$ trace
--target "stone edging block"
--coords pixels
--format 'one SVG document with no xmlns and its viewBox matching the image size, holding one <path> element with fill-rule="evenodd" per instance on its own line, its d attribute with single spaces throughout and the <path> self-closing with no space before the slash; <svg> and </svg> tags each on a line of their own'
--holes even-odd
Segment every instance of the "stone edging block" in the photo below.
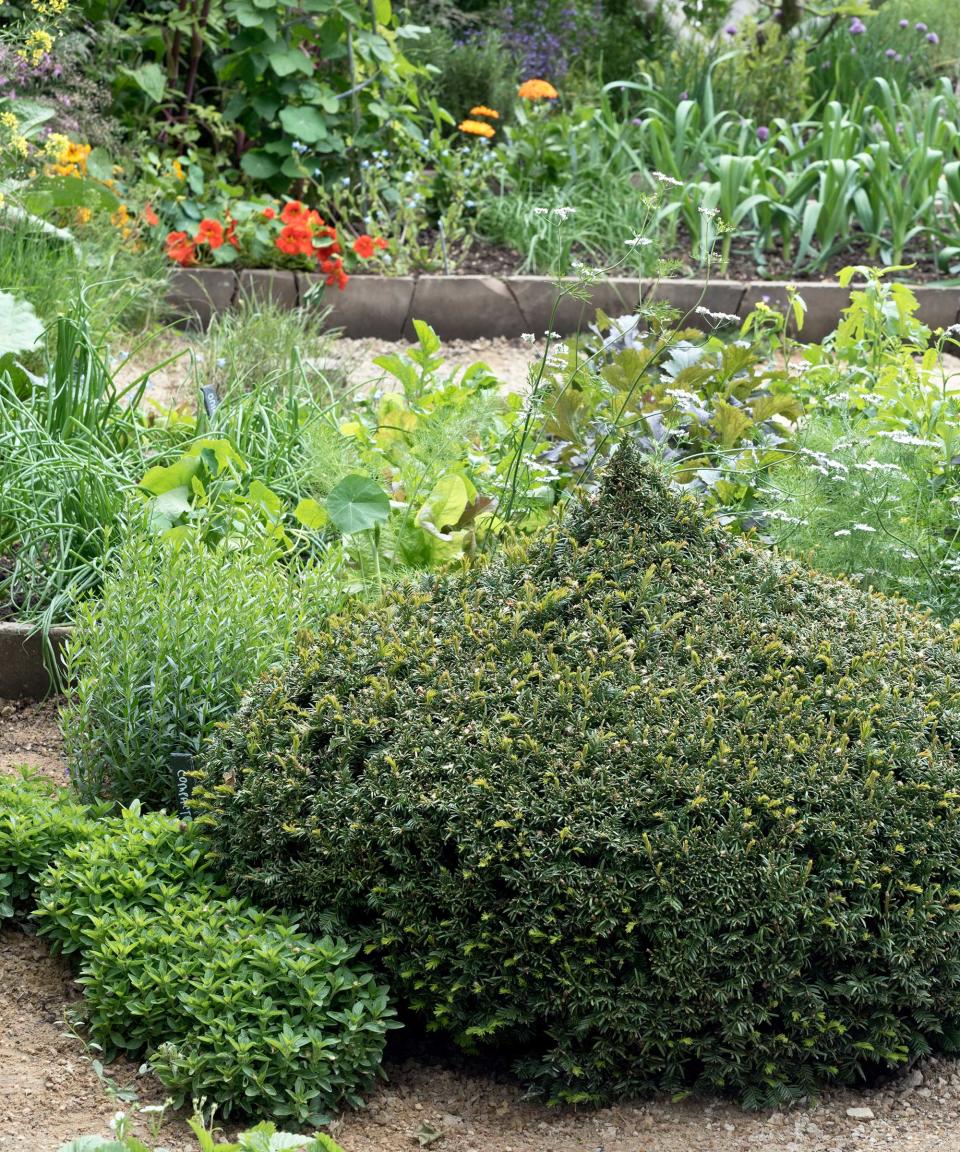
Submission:
<svg viewBox="0 0 960 1152">
<path fill-rule="evenodd" d="M 237 292 L 237 276 L 232 270 L 212 268 L 178 268 L 171 271 L 167 302 L 177 315 L 198 326 L 205 329 L 214 313 L 229 310 L 233 305 Z"/>
<path fill-rule="evenodd" d="M 246 298 L 257 303 L 268 302 L 282 308 L 293 310 L 298 306 L 298 290 L 295 272 L 288 270 L 254 269 L 241 269 L 238 275 L 238 286 L 237 299 Z"/>
<path fill-rule="evenodd" d="M 43 661 L 43 645 L 41 635 L 31 625 L 6 622 L 0 624 L 0 698 L 15 699 L 22 697 L 42 699 L 53 687 Z M 73 629 L 67 627 L 51 628 L 50 638 L 59 663 L 63 667 L 63 649 Z"/>
<path fill-rule="evenodd" d="M 326 326 L 335 329 L 352 338 L 372 337 L 397 341 L 402 340 L 405 327 L 411 317 L 411 310 L 416 282 L 413 277 L 386 277 L 354 276 L 343 291 L 324 285 L 325 277 L 319 274 L 296 272 L 296 279 L 299 304 L 304 306 L 308 291 L 318 285 L 324 286 L 320 306 L 327 310 Z"/>
</svg>

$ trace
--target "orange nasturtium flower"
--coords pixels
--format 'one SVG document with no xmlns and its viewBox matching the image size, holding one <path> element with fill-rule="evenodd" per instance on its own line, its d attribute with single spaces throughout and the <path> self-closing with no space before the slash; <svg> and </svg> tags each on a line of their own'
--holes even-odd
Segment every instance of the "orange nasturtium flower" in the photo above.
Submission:
<svg viewBox="0 0 960 1152">
<path fill-rule="evenodd" d="M 195 245 L 185 231 L 170 231 L 166 239 L 166 249 L 168 258 L 182 266 L 188 266 L 196 263 Z"/>
<path fill-rule="evenodd" d="M 209 218 L 203 218 L 200 223 L 194 239 L 196 244 L 207 243 L 211 249 L 219 249 L 224 244 L 224 231 L 223 226 L 219 221 Z"/>
<path fill-rule="evenodd" d="M 518 88 L 518 96 L 523 99 L 533 101 L 545 99 L 554 99 L 558 98 L 558 92 L 553 85 L 544 80 L 535 78 L 526 81 Z"/>
<path fill-rule="evenodd" d="M 157 226 L 159 223 L 159 216 L 153 208 L 151 203 L 147 202 L 143 211 L 144 219 L 148 226 L 153 227 Z"/>
<path fill-rule="evenodd" d="M 490 139 L 495 135 L 495 129 L 489 125 L 481 121 L 472 119 L 466 119 L 458 125 L 458 129 L 466 134 L 478 136 Z"/>
<path fill-rule="evenodd" d="M 497 111 L 484 105 L 479 105 L 470 109 L 469 114 L 470 117 L 485 117 L 491 119 L 499 119 L 501 115 Z"/>
<path fill-rule="evenodd" d="M 385 250 L 388 246 L 386 241 L 380 237 L 374 238 L 367 234 L 362 234 L 356 238 L 353 244 L 353 250 L 357 255 L 363 259 L 368 259 L 372 258 L 377 250 Z"/>
</svg>

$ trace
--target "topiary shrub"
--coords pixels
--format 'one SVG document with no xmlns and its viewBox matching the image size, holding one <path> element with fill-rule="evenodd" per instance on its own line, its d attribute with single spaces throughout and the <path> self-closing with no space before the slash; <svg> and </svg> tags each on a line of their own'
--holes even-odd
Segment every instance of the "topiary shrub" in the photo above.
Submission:
<svg viewBox="0 0 960 1152">
<path fill-rule="evenodd" d="M 647 1089 L 733 1089 L 750 1106 L 796 1099 L 828 1081 L 853 1083 L 877 1066 L 898 1065 L 934 1046 L 954 1051 L 960 1038 L 960 668 L 957 634 L 907 608 L 726 536 L 625 447 L 617 456 L 600 495 L 558 530 L 456 578 L 434 579 L 333 619 L 291 666 L 257 687 L 206 755 L 199 794 L 214 856 L 238 888 L 319 921 L 330 908 L 366 938 L 406 1005 L 466 1046 L 496 1045 L 517 1056 L 522 1073 L 560 1100 L 600 1099 Z"/>
</svg>

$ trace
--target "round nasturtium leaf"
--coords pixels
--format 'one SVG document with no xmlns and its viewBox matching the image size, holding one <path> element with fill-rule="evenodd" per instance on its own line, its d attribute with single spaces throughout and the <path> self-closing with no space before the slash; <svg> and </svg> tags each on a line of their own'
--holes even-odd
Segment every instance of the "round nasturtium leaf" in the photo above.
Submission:
<svg viewBox="0 0 960 1152">
<path fill-rule="evenodd" d="M 327 496 L 326 506 L 331 522 L 342 534 L 347 535 L 370 529 L 387 519 L 390 509 L 390 502 L 387 493 L 371 478 L 357 474 L 350 474 L 340 481 Z"/>
</svg>

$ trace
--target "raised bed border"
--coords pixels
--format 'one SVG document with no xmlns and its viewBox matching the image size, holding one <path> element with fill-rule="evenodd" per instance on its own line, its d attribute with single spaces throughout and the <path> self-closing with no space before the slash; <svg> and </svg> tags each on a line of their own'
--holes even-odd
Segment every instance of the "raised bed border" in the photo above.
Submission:
<svg viewBox="0 0 960 1152">
<path fill-rule="evenodd" d="M 22 698 L 41 699 L 47 695 L 55 688 L 44 662 L 43 640 L 41 634 L 32 625 L 15 622 L 1 622 L 0 627 L 0 698 L 13 700 Z M 62 668 L 64 647 L 72 631 L 68 625 L 50 629 L 50 641 Z"/>
<path fill-rule="evenodd" d="M 605 279 L 589 287 L 587 301 L 564 297 L 550 325 L 556 291 L 554 278 L 539 276 L 441 276 L 395 277 L 354 275 L 343 292 L 326 288 L 322 303 L 331 309 L 326 324 L 349 338 L 375 338 L 398 341 L 414 339 L 412 319 L 425 320 L 442 339 L 516 338 L 528 332 L 540 339 L 549 327 L 564 337 L 586 328 L 598 307 L 611 316 L 632 312 L 640 301 L 665 300 L 690 316 L 690 325 L 706 329 L 709 321 L 692 311 L 698 304 L 712 311 L 745 316 L 760 302 L 785 311 L 788 285 L 794 286 L 808 306 L 801 337 L 804 342 L 818 342 L 834 329 L 856 286 L 845 288 L 830 281 L 734 281 Z M 308 291 L 323 280 L 315 274 L 280 270 L 173 269 L 167 300 L 175 315 L 206 328 L 214 313 L 231 309 L 239 299 L 268 300 L 286 309 L 304 305 Z M 919 300 L 919 318 L 932 329 L 945 328 L 960 322 L 960 287 L 910 285 Z"/>
</svg>

